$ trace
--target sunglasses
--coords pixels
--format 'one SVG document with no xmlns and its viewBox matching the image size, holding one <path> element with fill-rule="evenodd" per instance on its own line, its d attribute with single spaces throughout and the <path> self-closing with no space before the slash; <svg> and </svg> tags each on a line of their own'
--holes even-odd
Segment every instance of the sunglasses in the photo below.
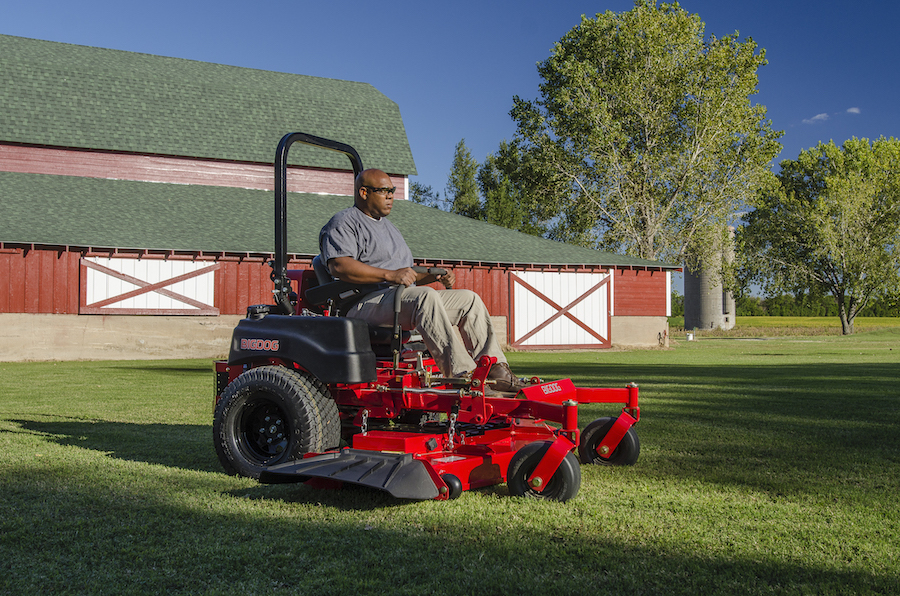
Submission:
<svg viewBox="0 0 900 596">
<path fill-rule="evenodd" d="M 393 194 L 397 191 L 396 187 L 381 187 L 363 186 L 367 189 L 374 193 L 385 194 Z"/>
</svg>

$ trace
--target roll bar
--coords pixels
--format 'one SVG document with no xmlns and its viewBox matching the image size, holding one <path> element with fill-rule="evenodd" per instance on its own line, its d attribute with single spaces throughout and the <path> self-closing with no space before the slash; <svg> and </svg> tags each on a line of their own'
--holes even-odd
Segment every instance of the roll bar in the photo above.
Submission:
<svg viewBox="0 0 900 596">
<path fill-rule="evenodd" d="M 274 165 L 275 211 L 275 255 L 271 277 L 275 285 L 274 293 L 275 303 L 279 306 L 282 313 L 290 315 L 294 314 L 294 309 L 290 302 L 291 282 L 287 275 L 287 216 L 286 212 L 287 202 L 287 159 L 290 148 L 296 142 L 343 153 L 351 160 L 355 179 L 363 169 L 361 158 L 355 149 L 349 145 L 300 132 L 295 132 L 284 135 L 277 146 Z"/>
</svg>

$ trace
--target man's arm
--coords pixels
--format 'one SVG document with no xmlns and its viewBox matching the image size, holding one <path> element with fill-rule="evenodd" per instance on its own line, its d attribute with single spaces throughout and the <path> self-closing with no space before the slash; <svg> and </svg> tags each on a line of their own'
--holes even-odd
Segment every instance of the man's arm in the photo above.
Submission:
<svg viewBox="0 0 900 596">
<path fill-rule="evenodd" d="M 381 283 L 386 282 L 391 284 L 409 286 L 418 281 L 419 275 L 411 268 L 404 268 L 396 270 L 391 270 L 374 267 L 347 256 L 330 259 L 328 263 L 329 269 L 334 276 L 340 280 L 352 283 L 365 284 Z"/>
</svg>

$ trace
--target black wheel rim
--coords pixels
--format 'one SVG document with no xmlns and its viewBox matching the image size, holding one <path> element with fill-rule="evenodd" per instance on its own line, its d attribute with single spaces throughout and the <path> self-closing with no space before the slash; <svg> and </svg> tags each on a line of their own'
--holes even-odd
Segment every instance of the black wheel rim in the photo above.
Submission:
<svg viewBox="0 0 900 596">
<path fill-rule="evenodd" d="M 543 500 L 557 498 L 561 491 L 559 475 L 554 473 L 547 485 L 541 493 L 532 488 L 528 487 L 524 495 L 527 498 L 545 499 Z M 533 471 L 533 468 L 525 477 L 530 476 Z"/>
<path fill-rule="evenodd" d="M 614 456 L 618 448 L 610 454 L 606 456 L 601 455 L 598 449 L 599 449 L 602 439 L 606 434 L 606 432 L 597 432 L 588 446 L 589 447 L 588 451 L 594 463 L 606 463 Z"/>
<path fill-rule="evenodd" d="M 281 457 L 288 449 L 290 430 L 284 411 L 276 404 L 266 399 L 256 399 L 247 403 L 243 409 L 238 423 L 240 442 L 240 448 L 245 457 L 260 464 L 266 464 Z"/>
</svg>

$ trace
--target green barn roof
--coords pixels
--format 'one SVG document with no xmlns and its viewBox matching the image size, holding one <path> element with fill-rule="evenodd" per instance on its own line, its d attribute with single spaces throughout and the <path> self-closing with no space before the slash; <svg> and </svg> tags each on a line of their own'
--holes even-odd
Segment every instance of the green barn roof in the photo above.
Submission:
<svg viewBox="0 0 900 596">
<path fill-rule="evenodd" d="M 220 187 L 181 185 L 32 174 L 0 173 L 0 243 L 136 250 L 246 254 L 271 254 L 274 246 L 274 196 L 272 192 Z M 629 267 L 676 268 L 665 264 L 569 245 L 525 234 L 406 201 L 395 201 L 390 218 L 404 235 L 416 258 L 470 263 L 520 265 L 595 265 Z M 292 193 L 288 197 L 288 252 L 309 257 L 318 253 L 318 231 L 334 213 L 352 204 L 351 197 Z"/>
<path fill-rule="evenodd" d="M 286 132 L 301 131 L 350 144 L 360 153 L 364 164 L 393 174 L 414 175 L 416 170 L 398 106 L 369 84 L 253 69 L 0 35 L 0 141 L 7 142 L 264 163 L 272 163 L 277 142 Z M 292 163 L 347 170 L 348 160 L 339 154 L 299 146 L 291 152 Z"/>
<path fill-rule="evenodd" d="M 350 144 L 359 152 L 364 164 L 401 176 L 417 173 L 397 105 L 368 84 L 281 73 L 0 35 L 0 142 L 178 156 L 271 164 L 278 141 L 287 132 L 301 131 Z M 273 193 L 242 189 L 0 172 L 0 244 L 65 246 L 81 248 L 269 255 L 274 248 Z M 391 218 L 404 234 L 416 258 L 469 263 L 523 265 L 589 265 L 676 268 L 669 265 L 554 242 L 405 201 L 395 201 Z M 289 253 L 310 256 L 318 253 L 318 230 L 336 212 L 351 204 L 351 198 L 294 193 L 289 196 Z M 343 155 L 297 144 L 290 152 L 292 164 L 348 170 L 348 161 Z"/>
</svg>

